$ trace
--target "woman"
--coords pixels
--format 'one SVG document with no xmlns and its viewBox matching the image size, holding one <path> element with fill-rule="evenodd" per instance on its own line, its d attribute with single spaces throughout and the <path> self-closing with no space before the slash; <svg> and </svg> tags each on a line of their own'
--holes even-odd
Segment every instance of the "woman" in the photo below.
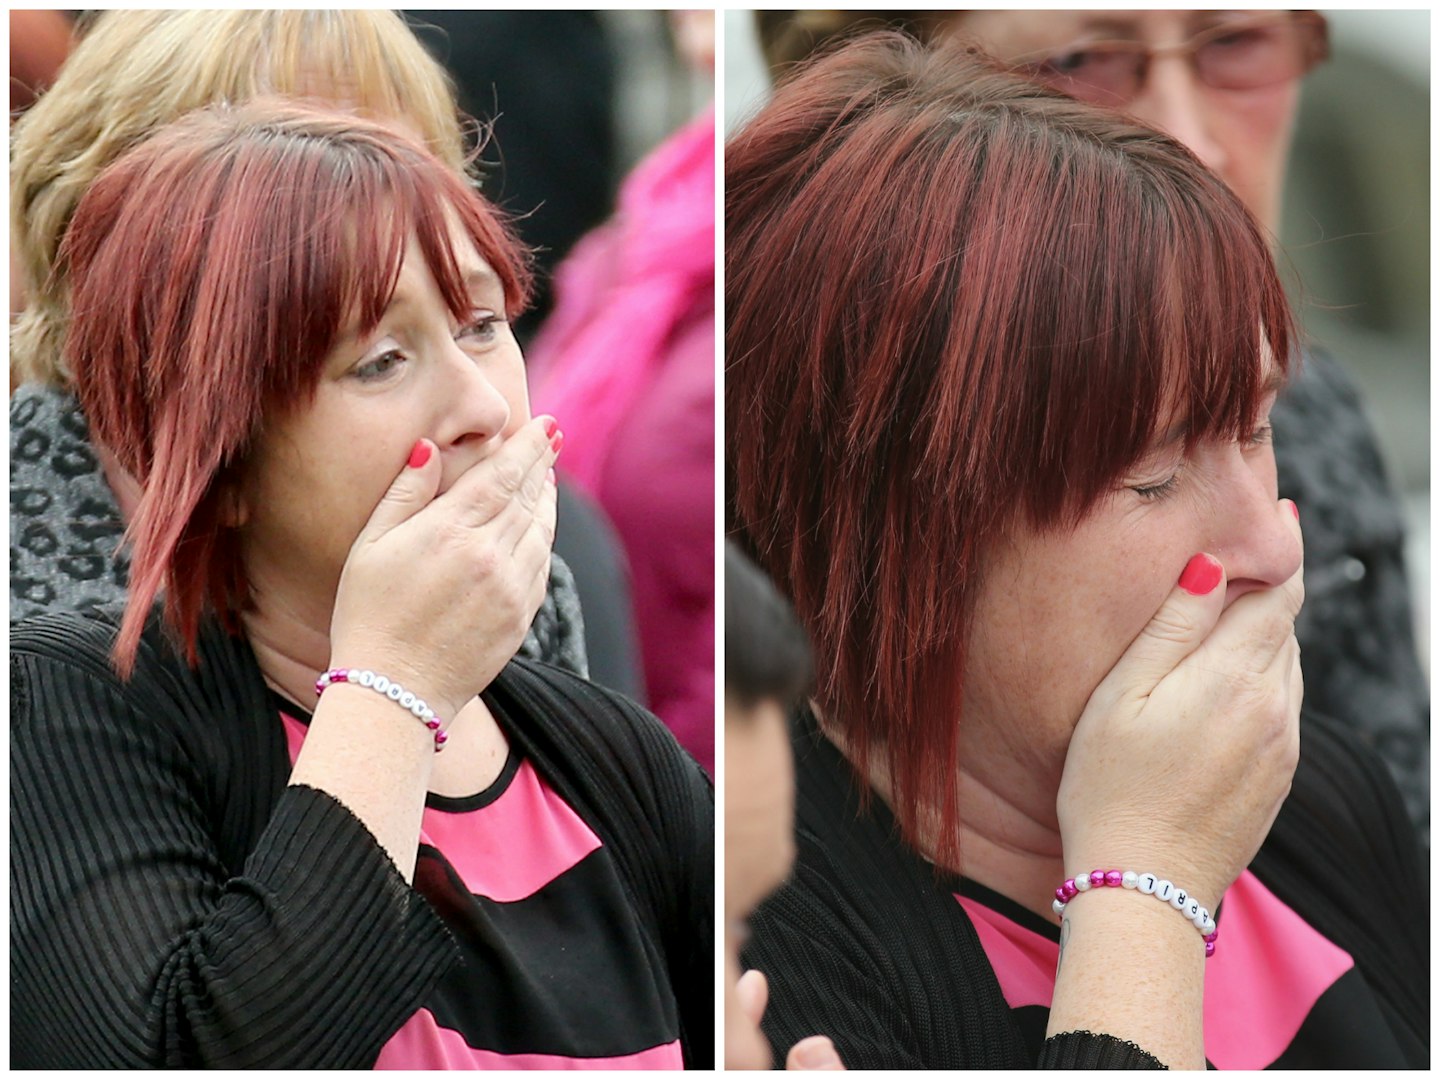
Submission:
<svg viewBox="0 0 1440 1080">
<path fill-rule="evenodd" d="M 11 400 L 12 500 L 11 618 L 47 610 L 87 610 L 123 601 L 130 568 L 129 554 L 117 545 L 138 496 L 133 477 L 126 476 L 107 447 L 95 444 L 76 400 L 60 347 L 69 316 L 70 282 L 55 258 L 77 204 L 97 175 L 126 149 L 192 109 L 219 102 L 242 103 L 265 93 L 307 99 L 390 119 L 417 137 L 459 175 L 466 175 L 466 155 L 455 100 L 443 69 L 427 54 L 400 16 L 391 11 L 195 11 L 106 11 L 87 24 L 82 39 L 54 86 L 13 128 L 11 146 L 12 258 L 27 301 L 12 330 L 12 381 L 25 383 Z M 579 599 L 568 566 L 555 558 L 550 590 L 522 647 L 524 655 L 588 674 Z"/>
<path fill-rule="evenodd" d="M 1227 183 L 1272 237 L 1282 236 L 1281 193 L 1297 191 L 1286 175 L 1306 74 L 1329 56 L 1329 31 L 1325 17 L 1315 11 L 1076 10 L 1060 12 L 1017 10 L 902 12 L 813 11 L 756 13 L 759 36 L 772 70 L 783 70 L 842 35 L 878 21 L 912 27 L 924 40 L 961 33 L 1021 73 L 1088 102 L 1119 110 L 1180 140 Z M 1362 389 L 1337 360 L 1316 319 L 1318 338 L 1304 342 L 1304 362 L 1290 378 L 1272 413 L 1280 492 L 1306 507 L 1307 601 L 1296 628 L 1305 676 L 1307 711 L 1325 714 L 1356 729 L 1384 757 L 1405 799 L 1411 819 L 1429 847 L 1429 687 L 1419 662 L 1405 551 L 1405 517 L 1362 402 Z M 1341 249 L 1331 243 L 1320 252 L 1322 263 L 1334 263 Z M 1309 212 L 1290 215 L 1313 234 Z M 1346 81 L 1337 70 L 1329 75 L 1332 86 Z M 1329 188 L 1334 178 L 1317 177 L 1316 185 Z"/>
<path fill-rule="evenodd" d="M 262 106 L 194 112 L 119 159 L 82 198 L 60 254 L 73 286 L 66 354 L 87 419 L 143 489 L 129 528 L 134 567 L 124 615 L 45 615 L 12 628 L 13 789 L 12 1026 L 14 1062 L 31 1066 L 666 1067 L 709 1064 L 712 1016 L 710 802 L 705 776 L 653 719 L 622 700 L 550 666 L 510 661 L 543 595 L 556 501 L 551 469 L 563 439 L 550 418 L 529 418 L 522 360 L 508 325 L 527 295 L 524 258 L 489 206 L 436 158 L 389 129 L 344 116 Z"/>
<path fill-rule="evenodd" d="M 929 52 L 896 35 L 860 41 L 802 71 L 726 148 L 727 457 L 730 525 L 792 600 L 817 650 L 817 694 L 796 722 L 797 864 L 793 879 L 757 912 L 746 960 L 770 977 L 766 1030 L 777 1053 L 815 1031 L 831 1036 L 847 1068 L 948 1067 L 1416 1064 L 1428 1060 L 1423 923 L 1408 902 L 1351 881 L 1395 880 L 1419 889 L 1412 837 L 1382 764 L 1317 719 L 1296 771 L 1300 538 L 1293 503 L 1277 503 L 1267 415 L 1292 357 L 1291 319 L 1260 229 L 1230 191 L 1172 139 L 1003 73 L 956 47 Z"/>
</svg>

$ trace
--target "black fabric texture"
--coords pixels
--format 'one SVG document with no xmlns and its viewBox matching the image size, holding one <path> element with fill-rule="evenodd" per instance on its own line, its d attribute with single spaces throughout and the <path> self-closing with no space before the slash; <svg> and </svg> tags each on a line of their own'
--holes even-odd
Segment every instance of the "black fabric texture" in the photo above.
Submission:
<svg viewBox="0 0 1440 1080">
<path fill-rule="evenodd" d="M 1067 1033 L 1036 1045 L 1036 1028 L 1009 1009 L 972 923 L 953 896 L 976 888 L 935 868 L 900 843 L 894 819 L 877 796 L 863 812 L 848 763 L 803 711 L 792 726 L 797 778 L 797 864 L 790 880 L 754 913 L 744 964 L 766 972 L 771 996 L 763 1024 L 777 1061 L 802 1037 L 829 1034 L 848 1068 L 1144 1068 L 1156 1066 L 1148 1052 L 1103 1034 Z M 1303 721 L 1302 758 L 1289 798 L 1251 869 L 1274 894 L 1355 959 L 1358 1000 L 1383 1023 L 1366 1027 L 1362 1044 L 1347 1048 L 1353 1061 L 1405 1059 L 1411 1067 L 1428 1067 L 1428 924 L 1414 899 L 1424 895 L 1414 834 L 1384 764 L 1338 725 L 1320 715 Z M 1307 1055 L 1297 1038 L 1291 1053 Z"/>
<path fill-rule="evenodd" d="M 13 1067 L 369 1067 L 388 1038 L 465 962 L 463 951 L 425 897 L 405 883 L 363 825 L 330 795 L 288 785 L 289 763 L 282 726 L 247 643 L 210 625 L 201 636 L 199 669 L 189 670 L 151 619 L 131 682 L 121 685 L 107 663 L 118 615 L 50 614 L 11 626 L 11 1034 Z M 517 750 L 601 839 L 616 889 L 634 912 L 635 963 L 652 970 L 677 1024 L 687 1066 L 708 1068 L 713 1057 L 713 819 L 709 782 L 663 727 L 636 706 L 557 669 L 516 660 L 484 695 Z"/>
</svg>

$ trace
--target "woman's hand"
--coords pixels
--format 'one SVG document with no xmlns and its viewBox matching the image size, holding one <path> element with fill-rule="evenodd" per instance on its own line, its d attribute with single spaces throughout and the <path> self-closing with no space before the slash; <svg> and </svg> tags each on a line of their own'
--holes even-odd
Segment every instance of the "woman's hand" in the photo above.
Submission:
<svg viewBox="0 0 1440 1080">
<path fill-rule="evenodd" d="M 537 417 L 513 434 L 493 453 L 462 474 L 449 490 L 437 496 L 443 469 L 431 442 L 422 440 L 352 546 L 340 580 L 331 627 L 331 665 L 369 667 L 390 677 L 426 700 L 439 716 L 450 718 L 489 683 L 518 650 L 545 594 L 556 521 L 556 489 L 552 469 L 560 445 L 552 418 Z"/>
<path fill-rule="evenodd" d="M 1057 802 L 1067 875 L 1100 868 L 1151 872 L 1171 880 L 1213 911 L 1224 892 L 1255 855 L 1287 794 L 1298 759 L 1302 685 L 1294 623 L 1303 598 L 1302 570 L 1279 587 L 1246 593 L 1224 609 L 1227 582 L 1216 560 L 1198 556 L 1220 571 L 1189 583 L 1198 595 L 1179 584 L 1090 698 L 1070 743 Z M 1300 535 L 1293 504 L 1283 500 L 1275 510 Z"/>
</svg>

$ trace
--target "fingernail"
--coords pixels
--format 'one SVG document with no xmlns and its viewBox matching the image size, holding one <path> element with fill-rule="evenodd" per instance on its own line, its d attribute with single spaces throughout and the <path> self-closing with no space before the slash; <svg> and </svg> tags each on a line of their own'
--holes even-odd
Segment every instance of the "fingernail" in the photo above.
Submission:
<svg viewBox="0 0 1440 1080">
<path fill-rule="evenodd" d="M 1294 500 L 1287 500 L 1293 514 L 1297 521 L 1299 520 L 1300 516 L 1298 506 Z"/>
<path fill-rule="evenodd" d="M 550 483 L 553 485 L 557 483 L 557 478 L 555 469 L 553 467 L 548 469 L 547 473 L 547 477 Z"/>
<path fill-rule="evenodd" d="M 1177 583 L 1187 592 L 1196 596 L 1209 594 L 1220 582 L 1223 570 L 1220 563 L 1208 554 L 1201 553 L 1191 557 Z"/>
<path fill-rule="evenodd" d="M 548 437 L 553 439 L 558 428 L 558 423 L 556 419 L 552 417 L 546 417 L 543 423 L 543 427 Z"/>
<path fill-rule="evenodd" d="M 551 445 L 554 452 L 558 455 L 564 443 L 564 432 L 556 430 L 553 434 L 551 440 Z"/>
<path fill-rule="evenodd" d="M 416 443 L 409 457 L 408 462 L 409 467 L 418 469 L 427 463 L 431 455 L 431 446 L 422 439 Z"/>
<path fill-rule="evenodd" d="M 795 1047 L 795 1057 L 797 1064 L 808 1070 L 818 1070 L 841 1065 L 839 1057 L 832 1043 L 828 1038 L 805 1041 Z"/>
</svg>

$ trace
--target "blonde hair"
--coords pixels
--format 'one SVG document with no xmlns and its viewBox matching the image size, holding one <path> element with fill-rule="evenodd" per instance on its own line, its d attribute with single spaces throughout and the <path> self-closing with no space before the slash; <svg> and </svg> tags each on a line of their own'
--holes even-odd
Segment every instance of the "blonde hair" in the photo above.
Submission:
<svg viewBox="0 0 1440 1080">
<path fill-rule="evenodd" d="M 99 173 L 125 151 L 192 109 L 220 102 L 236 104 L 261 96 L 278 95 L 353 107 L 357 113 L 405 122 L 434 155 L 461 174 L 466 170 L 464 135 L 451 81 L 396 12 L 376 10 L 322 11 L 114 11 L 99 14 L 67 61 L 52 88 L 14 125 L 11 143 L 11 266 L 22 274 L 27 304 L 11 329 L 12 380 L 69 384 L 60 352 L 69 315 L 69 284 L 56 268 L 56 254 L 78 202 Z"/>
</svg>

